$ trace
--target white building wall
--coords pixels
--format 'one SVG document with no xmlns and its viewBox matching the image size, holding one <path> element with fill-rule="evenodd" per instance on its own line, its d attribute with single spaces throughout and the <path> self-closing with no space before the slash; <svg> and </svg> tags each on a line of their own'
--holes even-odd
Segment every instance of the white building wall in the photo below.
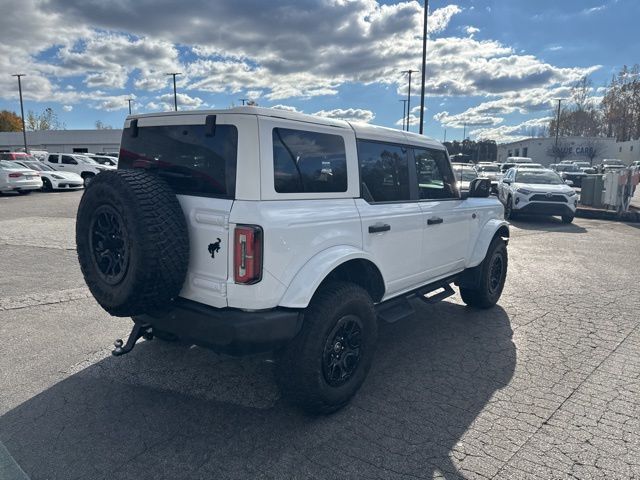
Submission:
<svg viewBox="0 0 640 480">
<path fill-rule="evenodd" d="M 560 142 L 570 148 L 570 153 L 564 160 L 590 161 L 583 153 L 590 142 L 597 141 L 603 145 L 602 153 L 593 159 L 594 164 L 601 163 L 602 159 L 607 158 L 619 159 L 628 164 L 634 161 L 640 160 L 640 139 L 627 142 L 617 142 L 612 138 L 561 137 Z M 555 137 L 546 137 L 544 138 L 532 138 L 506 144 L 498 145 L 498 162 L 504 162 L 508 156 L 524 156 L 531 157 L 534 162 L 546 165 L 556 162 L 556 159 L 548 154 L 549 150 L 555 145 Z"/>
<path fill-rule="evenodd" d="M 90 153 L 113 152 L 119 151 L 122 129 L 109 129 L 107 130 L 60 130 L 27 132 L 27 143 L 30 149 L 39 150 L 45 150 L 49 152 L 71 153 L 85 149 Z M 13 151 L 24 148 L 22 132 L 0 132 L 0 151 Z"/>
</svg>

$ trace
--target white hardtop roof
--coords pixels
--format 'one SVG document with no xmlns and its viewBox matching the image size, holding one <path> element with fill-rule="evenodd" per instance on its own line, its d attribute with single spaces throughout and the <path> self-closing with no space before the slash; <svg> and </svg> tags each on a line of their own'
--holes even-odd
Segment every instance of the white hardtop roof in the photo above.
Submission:
<svg viewBox="0 0 640 480">
<path fill-rule="evenodd" d="M 278 109 L 250 106 L 240 106 L 227 109 L 205 110 L 169 112 L 163 112 L 131 115 L 127 117 L 124 127 L 128 127 L 131 120 L 139 118 L 145 118 L 175 116 L 199 116 L 233 114 L 240 114 L 253 115 L 291 120 L 353 130 L 357 138 L 384 141 L 443 149 L 445 148 L 441 143 L 425 136 L 410 132 L 358 122 L 353 122 Z"/>
</svg>

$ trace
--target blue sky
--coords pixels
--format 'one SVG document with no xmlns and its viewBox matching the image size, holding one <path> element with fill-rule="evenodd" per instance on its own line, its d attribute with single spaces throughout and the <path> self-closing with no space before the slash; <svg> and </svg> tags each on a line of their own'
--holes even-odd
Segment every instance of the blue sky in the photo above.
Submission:
<svg viewBox="0 0 640 480">
<path fill-rule="evenodd" d="M 135 98 L 134 109 L 137 113 L 172 109 L 172 87 L 164 72 L 184 71 L 178 82 L 180 109 L 226 108 L 244 98 L 254 98 L 260 106 L 285 108 L 334 117 L 354 119 L 387 126 L 399 126 L 407 86 L 401 70 L 420 68 L 421 2 L 397 2 L 386 0 L 273 0 L 267 4 L 260 0 L 211 1 L 193 0 L 183 2 L 178 10 L 172 0 L 103 1 L 95 0 L 3 0 L 3 15 L 0 19 L 0 109 L 19 111 L 16 83 L 11 73 L 27 73 L 24 84 L 26 110 L 40 111 L 51 106 L 68 128 L 92 128 L 97 120 L 115 127 L 121 126 L 127 113 L 126 98 Z M 598 101 L 601 88 L 622 65 L 637 62 L 640 42 L 637 32 L 640 4 L 637 0 L 563 0 L 455 1 L 431 0 L 426 133 L 435 138 L 461 139 L 465 122 L 472 138 L 491 138 L 506 142 L 534 133 L 547 123 L 554 97 L 568 97 L 570 86 L 584 74 L 592 78 L 594 103 Z M 413 88 L 412 107 L 419 105 L 419 73 Z"/>
</svg>

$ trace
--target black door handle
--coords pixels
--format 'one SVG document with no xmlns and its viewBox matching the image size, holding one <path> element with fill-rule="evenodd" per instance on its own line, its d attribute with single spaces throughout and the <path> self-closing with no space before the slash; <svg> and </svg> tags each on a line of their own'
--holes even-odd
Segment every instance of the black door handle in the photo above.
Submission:
<svg viewBox="0 0 640 480">
<path fill-rule="evenodd" d="M 435 218 L 428 219 L 427 222 L 428 225 L 432 225 L 441 224 L 443 223 L 443 219 L 438 217 L 433 217 Z"/>
<path fill-rule="evenodd" d="M 387 224 L 383 224 L 385 225 L 373 225 L 368 227 L 369 234 L 370 233 L 377 233 L 389 231 L 391 230 L 391 226 Z"/>
</svg>

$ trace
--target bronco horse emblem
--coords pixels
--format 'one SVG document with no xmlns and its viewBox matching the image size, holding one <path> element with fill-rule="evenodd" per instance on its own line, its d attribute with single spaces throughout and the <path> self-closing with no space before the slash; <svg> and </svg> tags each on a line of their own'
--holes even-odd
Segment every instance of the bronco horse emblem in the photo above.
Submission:
<svg viewBox="0 0 640 480">
<path fill-rule="evenodd" d="M 217 241 L 214 243 L 209 244 L 208 249 L 209 253 L 210 253 L 212 258 L 215 258 L 215 254 L 219 252 L 221 247 L 221 239 L 217 237 Z"/>
</svg>

